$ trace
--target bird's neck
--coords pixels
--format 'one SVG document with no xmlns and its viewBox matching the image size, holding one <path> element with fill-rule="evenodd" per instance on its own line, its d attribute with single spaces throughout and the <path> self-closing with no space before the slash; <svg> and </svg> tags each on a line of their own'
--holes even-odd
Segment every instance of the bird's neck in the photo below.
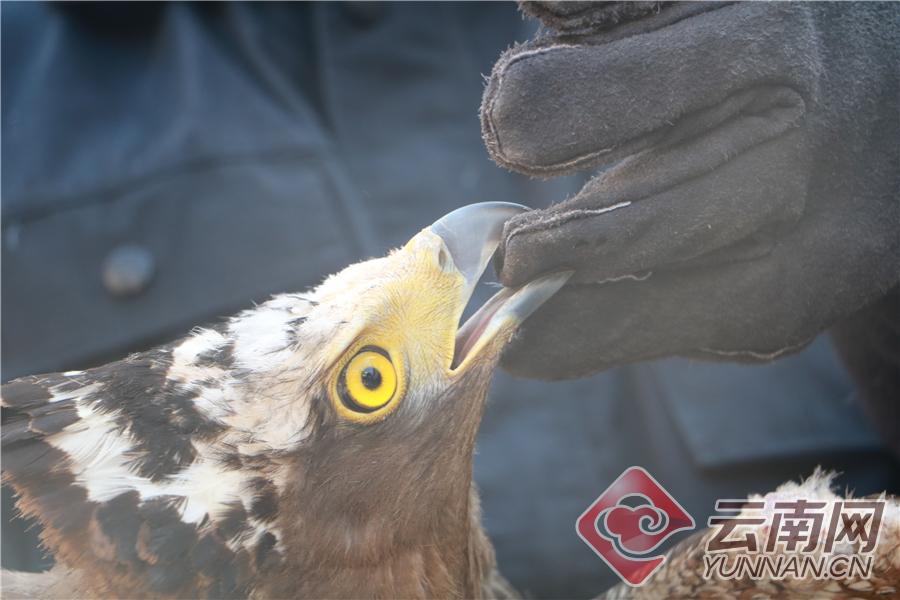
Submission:
<svg viewBox="0 0 900 600">
<path fill-rule="evenodd" d="M 441 451 L 443 444 L 431 443 L 414 448 L 398 448 L 396 452 L 379 452 L 371 443 L 366 449 L 370 457 L 367 465 L 348 460 L 340 470 L 331 464 L 319 471 L 307 469 L 296 488 L 288 493 L 297 508 L 284 510 L 282 514 L 305 515 L 303 519 L 279 523 L 286 543 L 280 575 L 269 578 L 269 595 L 276 597 L 477 597 L 484 564 L 493 564 L 493 551 L 481 527 L 478 499 L 472 484 L 472 450 Z M 396 473 L 396 477 L 371 477 L 373 469 L 385 469 L 386 474 Z M 330 457 L 342 455 L 338 449 Z"/>
</svg>

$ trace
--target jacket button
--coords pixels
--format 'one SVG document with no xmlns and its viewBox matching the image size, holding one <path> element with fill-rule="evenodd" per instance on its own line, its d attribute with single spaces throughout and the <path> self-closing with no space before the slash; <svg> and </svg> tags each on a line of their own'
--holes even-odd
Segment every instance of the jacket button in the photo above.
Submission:
<svg viewBox="0 0 900 600">
<path fill-rule="evenodd" d="M 124 244 L 111 251 L 104 260 L 102 269 L 103 283 L 108 293 L 117 298 L 125 298 L 137 295 L 145 290 L 151 282 L 155 274 L 156 266 L 153 254 L 144 246 L 136 244 Z"/>
</svg>

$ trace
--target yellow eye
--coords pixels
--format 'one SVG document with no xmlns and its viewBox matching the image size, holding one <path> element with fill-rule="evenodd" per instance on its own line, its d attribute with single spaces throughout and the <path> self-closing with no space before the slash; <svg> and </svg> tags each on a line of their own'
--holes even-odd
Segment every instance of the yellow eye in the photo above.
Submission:
<svg viewBox="0 0 900 600">
<path fill-rule="evenodd" d="M 345 368 L 341 378 L 343 385 L 339 386 L 341 398 L 347 408 L 359 412 L 368 413 L 380 409 L 389 403 L 394 396 L 397 388 L 397 374 L 389 357 L 382 353 L 371 349 L 364 349 L 352 358 Z"/>
</svg>

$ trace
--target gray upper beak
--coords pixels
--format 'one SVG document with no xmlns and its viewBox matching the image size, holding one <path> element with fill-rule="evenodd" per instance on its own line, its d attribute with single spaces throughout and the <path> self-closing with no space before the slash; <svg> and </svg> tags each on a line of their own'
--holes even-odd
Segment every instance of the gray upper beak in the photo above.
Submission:
<svg viewBox="0 0 900 600">
<path fill-rule="evenodd" d="M 505 222 L 515 215 L 530 210 L 525 206 L 503 202 L 490 202 L 469 205 L 453 211 L 436 222 L 429 229 L 443 240 L 457 269 L 465 278 L 469 287 L 474 287 L 490 260 L 499 243 Z"/>
</svg>

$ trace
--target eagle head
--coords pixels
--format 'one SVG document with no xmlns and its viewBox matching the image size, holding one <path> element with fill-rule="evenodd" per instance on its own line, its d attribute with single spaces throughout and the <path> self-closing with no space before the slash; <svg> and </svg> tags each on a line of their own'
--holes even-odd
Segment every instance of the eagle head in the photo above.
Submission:
<svg viewBox="0 0 900 600">
<path fill-rule="evenodd" d="M 493 552 L 482 528 L 471 474 L 474 443 L 493 369 L 518 324 L 565 283 L 568 273 L 545 276 L 516 290 L 502 289 L 459 328 L 464 307 L 497 244 L 505 221 L 524 207 L 499 202 L 468 206 L 451 213 L 387 256 L 350 266 L 308 293 L 280 295 L 217 326 L 197 330 L 180 341 L 96 369 L 22 378 L 3 387 L 3 479 L 18 491 L 20 510 L 42 522 L 44 543 L 66 567 L 62 577 L 76 594 L 128 597 L 480 597 L 495 581 Z"/>
</svg>

